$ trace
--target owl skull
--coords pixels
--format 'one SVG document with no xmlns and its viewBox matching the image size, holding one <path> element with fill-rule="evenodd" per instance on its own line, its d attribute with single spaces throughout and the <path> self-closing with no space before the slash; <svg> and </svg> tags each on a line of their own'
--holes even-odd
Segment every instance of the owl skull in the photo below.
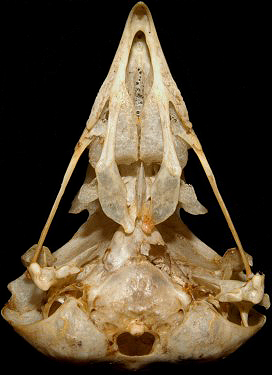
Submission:
<svg viewBox="0 0 272 375">
<path fill-rule="evenodd" d="M 64 177 L 62 185 L 39 241 L 21 257 L 27 271 L 7 286 L 13 295 L 2 311 L 3 316 L 19 334 L 44 354 L 60 359 L 82 362 L 101 361 L 119 362 L 130 368 L 138 368 L 148 363 L 159 361 L 175 361 L 187 359 L 214 359 L 225 356 L 234 351 L 264 325 L 265 317 L 254 310 L 253 305 L 260 304 L 269 308 L 269 297 L 264 292 L 264 275 L 251 273 L 252 258 L 244 252 L 238 236 L 215 182 L 213 174 L 190 122 L 184 102 L 167 66 L 149 10 L 144 3 L 139 2 L 131 10 L 117 51 L 107 77 L 98 94 L 86 125 Z M 183 170 L 186 165 L 190 147 L 195 151 L 205 171 L 238 247 L 227 250 L 223 257 L 219 255 L 194 235 L 178 217 L 180 207 L 193 215 L 205 214 L 207 210 L 198 200 L 193 187 L 185 182 Z M 89 216 L 71 240 L 53 253 L 42 244 L 66 186 L 80 156 L 87 147 L 89 151 L 89 165 L 84 183 L 72 203 L 71 213 L 88 210 Z"/>
</svg>

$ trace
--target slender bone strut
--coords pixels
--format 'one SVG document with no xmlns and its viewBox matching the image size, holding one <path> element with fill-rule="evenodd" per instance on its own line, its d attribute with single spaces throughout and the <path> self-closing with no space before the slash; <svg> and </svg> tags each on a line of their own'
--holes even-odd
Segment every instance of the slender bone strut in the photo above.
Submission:
<svg viewBox="0 0 272 375">
<path fill-rule="evenodd" d="M 251 274 L 252 257 L 245 253 L 224 202 L 220 194 L 212 171 L 190 122 L 184 102 L 165 61 L 149 10 L 144 3 L 139 2 L 133 8 L 129 16 L 117 51 L 108 75 L 97 96 L 85 129 L 76 146 L 59 191 L 37 245 L 32 246 L 21 258 L 28 271 L 8 285 L 12 295 L 1 314 L 28 342 L 47 355 L 57 358 L 79 362 L 102 361 L 117 362 L 134 369 L 151 362 L 166 361 L 217 359 L 233 352 L 264 325 L 265 317 L 254 310 L 253 306 L 259 304 L 267 308 L 270 304 L 268 295 L 264 293 L 264 275 Z M 194 187 L 185 181 L 185 168 L 190 147 L 197 154 L 238 247 L 228 249 L 222 257 L 194 235 L 177 214 L 179 207 L 193 215 L 205 214 L 207 210 L 198 200 Z M 63 194 L 80 157 L 86 148 L 89 153 L 89 163 L 83 184 L 72 202 L 71 214 L 87 210 L 89 215 L 86 221 L 66 244 L 52 253 L 43 244 Z"/>
<path fill-rule="evenodd" d="M 178 158 L 179 149 L 177 145 L 178 139 L 184 144 L 186 149 L 191 147 L 196 153 L 204 169 L 236 243 L 245 266 L 247 278 L 251 278 L 251 270 L 233 223 L 217 187 L 214 176 L 203 151 L 200 143 L 192 128 L 183 99 L 172 77 L 161 49 L 152 18 L 148 8 L 142 3 L 138 3 L 132 10 L 129 16 L 117 51 L 108 75 L 97 96 L 85 129 L 77 145 L 65 175 L 59 192 L 39 240 L 33 262 L 36 262 L 59 203 L 79 158 L 85 149 L 89 147 L 91 153 L 99 133 L 101 146 L 100 155 L 97 161 L 93 161 L 97 178 L 99 200 L 104 213 L 116 222 L 122 225 L 126 233 L 130 233 L 134 231 L 136 217 L 139 217 L 139 204 L 128 204 L 126 185 L 120 171 L 120 164 L 142 163 L 149 165 L 159 166 L 159 172 L 153 177 L 150 196 L 145 204 L 148 220 L 154 225 L 161 223 L 173 214 L 177 206 L 180 193 L 180 181 L 182 170 L 186 163 L 183 158 Z M 174 133 L 169 110 L 179 123 Z M 97 150 L 97 143 L 93 155 Z M 129 129 L 127 134 L 124 129 Z"/>
</svg>

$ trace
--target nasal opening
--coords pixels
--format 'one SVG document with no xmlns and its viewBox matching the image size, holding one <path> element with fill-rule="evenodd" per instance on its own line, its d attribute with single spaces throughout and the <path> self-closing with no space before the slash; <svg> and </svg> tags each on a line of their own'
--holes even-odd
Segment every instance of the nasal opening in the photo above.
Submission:
<svg viewBox="0 0 272 375">
<path fill-rule="evenodd" d="M 152 349 L 155 339 L 154 335 L 148 332 L 143 333 L 141 336 L 134 336 L 132 335 L 128 332 L 124 332 L 117 337 L 117 342 L 118 348 L 120 353 L 129 356 L 140 356 L 147 355 L 151 353 Z"/>
<path fill-rule="evenodd" d="M 145 16 L 147 15 L 147 6 L 141 1 L 137 3 L 132 10 L 133 12 L 133 16 L 138 18 L 140 20 Z"/>
</svg>

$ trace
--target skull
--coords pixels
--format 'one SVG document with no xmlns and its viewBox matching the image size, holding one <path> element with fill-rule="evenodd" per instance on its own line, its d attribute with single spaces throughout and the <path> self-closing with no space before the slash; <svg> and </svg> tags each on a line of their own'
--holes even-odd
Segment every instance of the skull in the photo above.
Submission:
<svg viewBox="0 0 272 375">
<path fill-rule="evenodd" d="M 26 272 L 8 285 L 12 297 L 3 309 L 2 314 L 18 333 L 40 351 L 51 357 L 79 362 L 106 361 L 121 363 L 129 368 L 138 368 L 148 363 L 162 361 L 174 362 L 187 359 L 217 359 L 233 352 L 264 325 L 265 317 L 253 309 L 257 303 L 269 308 L 269 297 L 264 292 L 264 275 L 251 273 L 252 258 L 244 251 L 227 209 L 219 192 L 212 172 L 199 141 L 192 128 L 183 99 L 172 77 L 162 52 L 150 12 L 145 3 L 139 2 L 131 10 L 120 43 L 109 72 L 96 98 L 91 113 L 64 177 L 62 185 L 38 243 L 29 249 L 22 257 Z M 204 214 L 208 211 L 198 200 L 193 186 L 186 183 L 184 172 L 190 147 L 197 154 L 236 242 L 236 247 L 229 249 L 221 256 L 195 236 L 178 216 L 180 208 L 193 215 Z M 52 253 L 43 243 L 65 188 L 80 156 L 87 147 L 89 152 L 89 164 L 84 182 L 72 204 L 70 212 L 75 214 L 87 209 L 89 217 L 67 244 Z"/>
</svg>

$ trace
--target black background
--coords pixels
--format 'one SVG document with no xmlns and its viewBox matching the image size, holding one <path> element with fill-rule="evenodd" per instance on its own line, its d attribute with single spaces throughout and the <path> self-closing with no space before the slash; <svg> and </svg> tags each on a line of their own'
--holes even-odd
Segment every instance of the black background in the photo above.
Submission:
<svg viewBox="0 0 272 375">
<path fill-rule="evenodd" d="M 58 190 L 75 145 L 83 130 L 97 92 L 106 76 L 120 39 L 127 16 L 135 1 L 90 1 L 85 0 L 35 1 L 2 1 L 0 6 L 1 28 L 1 140 L 1 212 L 2 216 L 1 245 L 1 307 L 10 297 L 6 284 L 24 272 L 19 257 L 37 241 Z M 270 48 L 268 15 L 270 11 L 265 2 L 229 1 L 161 1 L 151 0 L 146 2 L 151 11 L 162 47 L 172 74 L 183 96 L 192 122 L 216 177 L 218 185 L 246 251 L 254 256 L 254 272 L 262 271 L 266 274 L 267 292 L 271 292 L 271 199 L 271 147 L 269 110 L 271 106 L 268 78 L 268 53 Z M 193 183 L 200 201 L 210 210 L 207 215 L 198 217 L 182 214 L 184 220 L 201 239 L 222 255 L 227 248 L 235 245 L 199 163 L 191 151 L 190 160 L 185 171 L 188 183 Z M 235 371 L 239 365 L 245 371 L 251 371 L 253 365 L 259 365 L 261 369 L 270 362 L 268 338 L 271 333 L 271 312 L 267 311 L 268 323 L 259 333 L 235 353 L 223 361 L 201 365 L 159 365 L 143 371 L 152 372 L 162 369 L 176 373 L 194 368 L 207 371 Z M 38 365 L 39 372 L 72 369 L 71 365 L 55 363 L 37 352 L 20 338 L 5 321 L 1 319 L 2 365 L 8 364 L 11 371 L 21 362 L 30 372 L 33 365 Z M 57 213 L 45 244 L 53 251 L 66 242 L 86 218 L 86 214 L 67 215 L 70 204 L 84 177 L 88 159 L 85 154 L 80 161 Z M 97 373 L 102 368 L 94 366 L 92 370 L 81 368 L 77 371 Z M 113 367 L 107 373 L 118 372 Z"/>
</svg>

